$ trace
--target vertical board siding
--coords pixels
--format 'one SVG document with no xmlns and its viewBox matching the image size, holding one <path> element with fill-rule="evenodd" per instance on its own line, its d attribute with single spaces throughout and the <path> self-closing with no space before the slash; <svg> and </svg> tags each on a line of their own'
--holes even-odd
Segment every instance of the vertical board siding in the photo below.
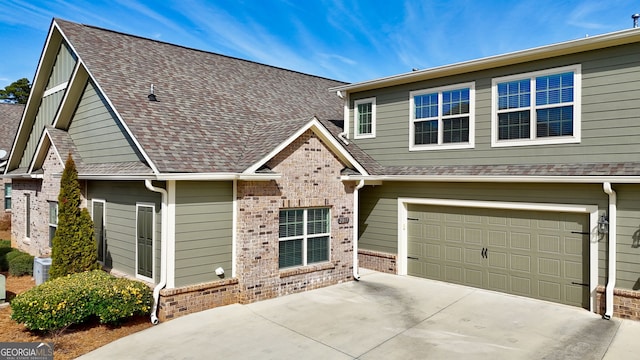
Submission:
<svg viewBox="0 0 640 360">
<path fill-rule="evenodd" d="M 608 208 L 608 199 L 600 184 L 549 184 L 513 184 L 467 183 L 452 184 L 442 183 L 388 182 L 381 186 L 365 186 L 360 192 L 359 247 L 368 250 L 397 254 L 398 228 L 398 197 L 450 199 L 484 201 L 547 203 L 588 205 L 597 205 L 604 214 Z M 629 228 L 625 231 L 630 232 L 635 220 L 635 226 L 639 226 L 640 210 L 637 204 L 629 205 L 621 200 L 619 208 L 621 218 L 628 218 L 632 220 L 620 220 L 619 227 L 625 222 Z M 605 285 L 607 270 L 606 260 L 607 241 L 602 239 L 599 246 L 599 282 Z M 628 280 L 629 276 L 618 270 L 618 279 L 622 282 L 616 286 L 630 288 L 633 284 Z M 637 194 L 631 198 L 637 199 L 640 194 L 640 186 L 629 185 L 630 189 L 624 188 L 625 192 Z M 640 256 L 631 262 L 640 270 Z M 623 251 L 624 247 L 617 252 L 626 254 L 632 250 Z M 635 255 L 640 252 L 633 249 Z"/>
<path fill-rule="evenodd" d="M 161 198 L 160 194 L 146 190 L 143 181 L 136 182 L 124 181 L 90 181 L 87 186 L 88 190 L 88 199 L 98 199 L 105 200 L 105 240 L 106 244 L 105 265 L 132 276 L 136 275 L 136 203 L 155 204 L 154 265 L 154 280 L 159 280 L 160 261 L 161 215 Z"/>
<path fill-rule="evenodd" d="M 69 133 L 73 140 L 84 163 L 90 164 L 116 162 L 142 161 L 142 157 L 137 151 L 134 144 L 126 133 L 108 104 L 92 82 L 89 82 L 82 96 L 69 128 Z"/>
<path fill-rule="evenodd" d="M 215 273 L 215 268 L 222 267 L 225 271 L 226 277 L 230 277 L 232 268 L 232 256 L 233 186 L 232 182 L 214 182 L 180 181 L 176 184 L 176 258 L 175 283 L 177 287 L 220 279 Z"/>
<path fill-rule="evenodd" d="M 377 109 L 377 137 L 370 139 L 352 139 L 355 143 L 383 165 L 416 165 L 522 164 L 637 161 L 640 155 L 640 127 L 636 126 L 640 108 L 640 63 L 637 59 L 640 52 L 640 44 L 626 45 L 493 69 L 351 94 L 350 99 L 350 134 L 353 134 L 353 102 L 361 98 L 375 97 Z M 582 120 L 581 143 L 491 148 L 491 82 L 493 78 L 565 66 L 575 64 L 582 64 Z M 475 109 L 475 149 L 414 151 L 409 153 L 409 91 L 475 81 L 476 94 Z"/>
<path fill-rule="evenodd" d="M 54 87 L 69 81 L 74 68 L 76 64 L 76 58 L 66 45 L 63 43 L 61 46 L 56 58 L 48 83 L 45 90 L 48 90 Z"/>
</svg>

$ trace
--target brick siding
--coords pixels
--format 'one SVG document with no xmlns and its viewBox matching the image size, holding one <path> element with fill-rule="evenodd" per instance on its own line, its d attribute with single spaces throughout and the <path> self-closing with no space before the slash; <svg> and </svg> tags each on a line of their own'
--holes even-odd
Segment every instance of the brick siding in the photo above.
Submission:
<svg viewBox="0 0 640 360">
<path fill-rule="evenodd" d="M 358 249 L 358 262 L 360 267 L 381 272 L 393 274 L 397 274 L 397 255 L 388 253 L 374 251 L 362 249 Z"/>
<path fill-rule="evenodd" d="M 614 289 L 613 294 L 613 316 L 626 319 L 640 320 L 640 291 L 627 290 L 623 289 Z M 604 315 L 606 310 L 605 287 L 603 286 L 597 286 L 597 308 L 599 314 Z"/>
</svg>

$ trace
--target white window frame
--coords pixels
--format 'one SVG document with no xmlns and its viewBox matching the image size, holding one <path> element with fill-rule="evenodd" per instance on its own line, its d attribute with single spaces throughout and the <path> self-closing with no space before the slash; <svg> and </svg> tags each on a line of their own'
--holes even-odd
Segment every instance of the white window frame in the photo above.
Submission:
<svg viewBox="0 0 640 360">
<path fill-rule="evenodd" d="M 11 212 L 12 206 L 13 206 L 12 201 L 12 183 L 10 182 L 6 182 L 8 183 L 4 183 L 4 203 L 3 205 L 6 212 Z M 9 206 L 7 209 L 7 201 L 9 201 Z"/>
<path fill-rule="evenodd" d="M 31 194 L 29 193 L 25 193 L 25 226 L 25 242 L 29 242 L 31 235 L 32 228 L 31 227 Z"/>
<path fill-rule="evenodd" d="M 409 151 L 438 150 L 466 149 L 475 147 L 475 82 L 468 82 L 440 87 L 411 91 L 409 94 L 410 113 L 409 120 Z M 443 143 L 443 128 L 442 124 L 443 120 L 442 107 L 442 93 L 446 91 L 464 89 L 469 88 L 469 138 L 468 142 L 450 143 Z M 421 120 L 415 118 L 415 96 L 423 95 L 431 93 L 438 93 L 438 144 L 415 144 L 415 129 L 414 124 Z"/>
<path fill-rule="evenodd" d="M 376 106 L 376 97 L 371 97 L 369 98 L 361 99 L 354 101 L 354 139 L 376 138 L 376 115 L 377 111 Z M 367 103 L 371 103 L 372 106 L 371 133 L 360 133 L 360 114 L 358 110 L 358 105 Z"/>
<path fill-rule="evenodd" d="M 316 208 L 283 208 L 278 211 L 288 211 L 303 210 L 303 234 L 301 235 L 279 238 L 278 237 L 278 242 L 302 239 L 303 246 L 302 247 L 302 264 L 283 268 L 279 270 L 285 270 L 310 265 L 307 258 L 308 240 L 313 238 L 326 237 L 328 238 L 328 252 L 326 261 L 314 262 L 310 264 L 317 264 L 331 261 L 331 208 L 327 207 L 320 207 Z M 324 233 L 314 234 L 309 235 L 307 227 L 308 223 L 308 210 L 312 210 L 315 209 L 326 209 L 328 213 L 327 215 L 328 219 L 328 232 Z"/>
<path fill-rule="evenodd" d="M 536 145 L 563 144 L 576 143 L 581 143 L 581 91 L 582 87 L 581 80 L 581 64 L 576 64 L 567 66 L 548 69 L 538 71 L 506 76 L 492 79 L 491 114 L 491 147 L 498 147 L 525 146 Z M 573 135 L 569 136 L 557 136 L 536 138 L 536 129 L 537 123 L 536 114 L 536 110 L 543 107 L 536 105 L 536 77 L 565 73 L 567 72 L 574 72 L 573 116 Z M 530 79 L 531 88 L 530 95 L 531 96 L 529 109 L 530 113 L 530 135 L 529 139 L 511 139 L 499 140 L 498 107 L 498 100 L 497 85 L 500 83 Z M 560 104 L 550 107 L 562 106 Z M 545 109 L 550 105 L 544 105 Z"/>
<path fill-rule="evenodd" d="M 59 209 L 58 202 L 56 201 L 48 201 L 49 213 L 48 231 L 49 245 L 51 248 L 53 245 L 52 241 L 54 239 L 51 235 L 51 228 L 55 228 L 57 232 L 58 224 Z M 55 205 L 56 216 L 55 223 L 51 223 L 51 213 L 52 205 Z"/>
</svg>

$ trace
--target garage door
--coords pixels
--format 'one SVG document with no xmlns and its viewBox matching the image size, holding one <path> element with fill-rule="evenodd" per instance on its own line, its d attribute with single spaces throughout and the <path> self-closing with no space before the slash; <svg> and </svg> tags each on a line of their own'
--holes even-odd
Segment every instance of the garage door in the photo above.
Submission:
<svg viewBox="0 0 640 360">
<path fill-rule="evenodd" d="M 588 279 L 589 275 L 588 262 L 589 230 L 587 214 L 564 213 L 417 205 L 408 205 L 408 274 L 438 280 L 588 308 L 589 302 Z"/>
</svg>

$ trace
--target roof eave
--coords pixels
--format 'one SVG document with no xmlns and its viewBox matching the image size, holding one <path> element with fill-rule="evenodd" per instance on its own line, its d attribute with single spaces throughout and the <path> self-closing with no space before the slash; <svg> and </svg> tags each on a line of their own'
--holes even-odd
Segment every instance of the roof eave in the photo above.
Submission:
<svg viewBox="0 0 640 360">
<path fill-rule="evenodd" d="M 329 91 L 351 92 L 362 91 L 397 85 L 447 76 L 499 67 L 548 58 L 632 43 L 640 41 L 640 28 L 633 28 L 616 32 L 574 40 L 493 56 L 447 65 L 390 76 L 377 79 L 330 88 Z"/>
<path fill-rule="evenodd" d="M 380 185 L 383 181 L 398 182 L 452 182 L 515 183 L 570 183 L 595 184 L 607 182 L 614 183 L 640 184 L 640 176 L 611 175 L 593 176 L 480 176 L 476 175 L 460 176 L 431 176 L 409 175 L 375 175 L 371 176 L 353 175 L 340 177 L 344 181 L 357 181 L 364 180 L 366 185 Z"/>
</svg>

